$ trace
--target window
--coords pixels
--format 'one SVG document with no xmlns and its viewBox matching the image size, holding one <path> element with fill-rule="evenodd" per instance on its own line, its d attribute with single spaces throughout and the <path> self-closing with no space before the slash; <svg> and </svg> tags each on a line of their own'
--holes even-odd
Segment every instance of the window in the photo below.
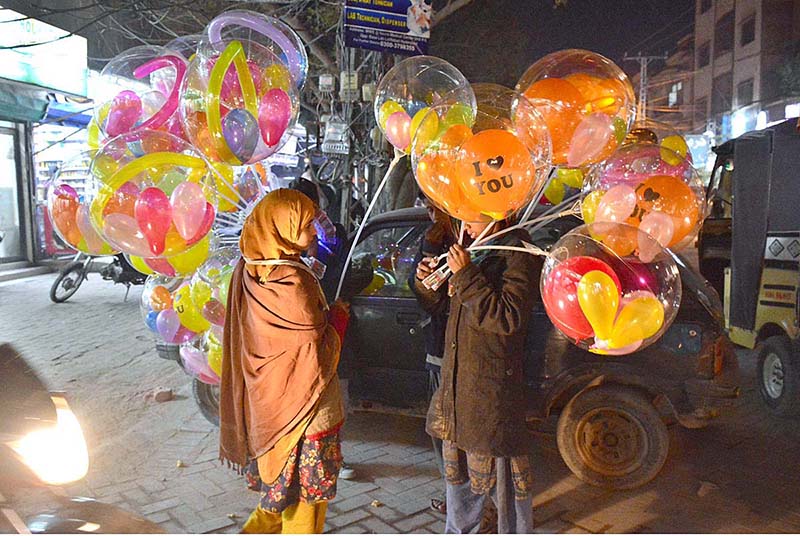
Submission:
<svg viewBox="0 0 800 536">
<path fill-rule="evenodd" d="M 745 106 L 753 102 L 754 92 L 754 81 L 752 78 L 739 83 L 737 87 L 737 106 L 740 107 Z"/>
<path fill-rule="evenodd" d="M 413 297 L 413 293 L 409 287 L 409 280 L 412 274 L 415 258 L 420 249 L 421 239 L 426 226 L 410 226 L 406 225 L 379 229 L 373 232 L 356 247 L 347 280 L 352 280 L 353 285 L 360 289 L 358 296 Z"/>
<path fill-rule="evenodd" d="M 708 116 L 708 101 L 705 97 L 695 101 L 694 110 L 694 123 L 705 124 L 706 120 Z"/>
<path fill-rule="evenodd" d="M 710 63 L 710 42 L 706 42 L 699 46 L 697 60 L 698 68 L 702 68 L 708 66 Z"/>
<path fill-rule="evenodd" d="M 668 96 L 668 106 L 672 107 L 684 104 L 683 103 L 683 91 L 682 82 L 679 82 L 672 85 L 670 92 Z"/>
<path fill-rule="evenodd" d="M 716 24 L 714 38 L 714 57 L 717 58 L 733 49 L 735 38 L 735 19 L 734 12 L 731 10 L 720 18 Z"/>
<path fill-rule="evenodd" d="M 713 79 L 712 87 L 711 108 L 711 114 L 714 115 L 720 114 L 731 110 L 732 104 L 733 81 L 732 72 L 728 72 Z"/>
<path fill-rule="evenodd" d="M 711 9 L 712 5 L 712 0 L 701 0 L 700 5 L 700 12 L 701 14 L 705 13 Z"/>
<path fill-rule="evenodd" d="M 740 42 L 740 46 L 744 46 L 754 41 L 755 40 L 756 24 L 756 18 L 755 13 L 742 22 L 741 27 Z"/>
</svg>

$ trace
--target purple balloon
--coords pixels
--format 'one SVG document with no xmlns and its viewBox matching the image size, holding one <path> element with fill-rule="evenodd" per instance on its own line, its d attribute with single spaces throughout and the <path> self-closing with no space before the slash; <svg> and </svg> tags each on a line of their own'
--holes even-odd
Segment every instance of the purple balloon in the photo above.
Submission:
<svg viewBox="0 0 800 536">
<path fill-rule="evenodd" d="M 124 90 L 115 96 L 111 104 L 106 121 L 105 130 L 109 137 L 113 137 L 119 135 L 129 132 L 135 127 L 143 112 L 143 108 L 141 100 L 137 94 L 129 90 Z"/>
<path fill-rule="evenodd" d="M 184 326 L 180 326 L 177 331 L 173 338 L 172 342 L 180 344 L 185 343 L 191 341 L 196 337 L 197 337 L 197 333 L 190 330 Z"/>
<path fill-rule="evenodd" d="M 53 192 L 55 196 L 67 196 L 76 199 L 80 198 L 77 192 L 72 186 L 67 184 L 63 183 L 55 188 Z"/>
<path fill-rule="evenodd" d="M 251 113 L 244 109 L 232 109 L 222 120 L 222 132 L 225 140 L 232 153 L 242 162 L 246 162 L 253 156 L 258 142 L 258 125 L 255 119 Z"/>
<path fill-rule="evenodd" d="M 174 342 L 175 337 L 181 325 L 177 312 L 172 309 L 167 309 L 160 312 L 156 320 L 156 328 L 159 335 L 167 342 Z"/>
<path fill-rule="evenodd" d="M 277 146 L 286 130 L 291 119 L 292 111 L 292 106 L 291 99 L 285 91 L 279 88 L 273 88 L 264 95 L 259 106 L 258 125 L 265 143 L 268 147 L 272 148 Z"/>
</svg>

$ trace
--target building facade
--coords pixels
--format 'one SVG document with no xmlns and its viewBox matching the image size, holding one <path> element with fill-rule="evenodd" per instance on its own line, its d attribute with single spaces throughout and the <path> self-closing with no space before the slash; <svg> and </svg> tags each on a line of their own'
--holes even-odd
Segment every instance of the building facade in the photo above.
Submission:
<svg viewBox="0 0 800 536">
<path fill-rule="evenodd" d="M 693 107 L 695 111 L 693 132 L 708 131 L 719 143 L 748 131 L 798 115 L 800 98 L 785 82 L 782 70 L 793 61 L 800 38 L 800 0 L 696 0 L 694 37 L 695 63 L 693 82 Z"/>
</svg>

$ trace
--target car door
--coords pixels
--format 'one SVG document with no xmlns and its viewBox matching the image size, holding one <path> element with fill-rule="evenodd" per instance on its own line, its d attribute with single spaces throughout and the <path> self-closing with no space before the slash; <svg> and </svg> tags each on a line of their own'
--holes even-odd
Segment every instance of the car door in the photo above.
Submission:
<svg viewBox="0 0 800 536">
<path fill-rule="evenodd" d="M 356 248 L 351 266 L 372 266 L 372 280 L 351 299 L 351 323 L 348 331 L 346 360 L 343 364 L 351 377 L 351 394 L 363 399 L 373 400 L 396 406 L 412 406 L 425 400 L 427 381 L 423 327 L 427 315 L 419 306 L 409 284 L 415 257 L 419 250 L 421 238 L 428 224 L 424 222 L 406 221 L 367 228 L 367 235 Z"/>
</svg>

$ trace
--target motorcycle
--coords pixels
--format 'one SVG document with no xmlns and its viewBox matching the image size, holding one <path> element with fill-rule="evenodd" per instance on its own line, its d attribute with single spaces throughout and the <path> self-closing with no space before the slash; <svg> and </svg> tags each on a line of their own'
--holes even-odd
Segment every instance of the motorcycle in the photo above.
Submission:
<svg viewBox="0 0 800 536">
<path fill-rule="evenodd" d="M 50 289 L 50 298 L 55 304 L 64 302 L 77 292 L 84 280 L 86 280 L 96 260 L 93 256 L 78 253 L 73 260 L 62 269 Z M 121 252 L 113 256 L 114 260 L 101 268 L 99 273 L 103 280 L 109 280 L 126 286 L 125 300 L 127 300 L 131 285 L 143 285 L 147 276 L 134 269 Z"/>
<path fill-rule="evenodd" d="M 20 354 L 10 344 L 0 344 L 0 468 L 0 533 L 164 533 L 158 525 L 112 505 L 81 497 L 67 498 L 58 487 L 78 481 L 87 474 L 89 463 L 88 452 L 79 421 L 71 410 L 63 393 L 50 392 Z M 22 509 L 32 513 L 23 516 L 18 512 Z"/>
</svg>

